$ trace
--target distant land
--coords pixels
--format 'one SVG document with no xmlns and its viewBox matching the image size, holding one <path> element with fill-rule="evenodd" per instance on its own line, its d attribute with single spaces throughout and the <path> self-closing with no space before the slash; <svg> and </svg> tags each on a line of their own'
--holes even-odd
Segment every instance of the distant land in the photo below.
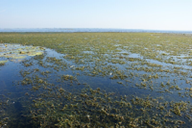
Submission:
<svg viewBox="0 0 192 128">
<path fill-rule="evenodd" d="M 0 32 L 64 32 L 68 33 L 83 32 L 139 32 L 156 33 L 177 33 L 188 34 L 192 34 L 192 31 L 188 31 L 172 30 L 154 30 L 138 29 L 113 29 L 97 28 L 12 28 L 14 29 L 8 28 L 0 28 Z"/>
</svg>

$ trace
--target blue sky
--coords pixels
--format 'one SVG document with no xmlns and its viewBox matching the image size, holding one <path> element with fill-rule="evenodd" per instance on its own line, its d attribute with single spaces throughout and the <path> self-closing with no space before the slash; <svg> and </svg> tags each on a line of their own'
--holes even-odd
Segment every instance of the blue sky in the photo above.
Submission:
<svg viewBox="0 0 192 128">
<path fill-rule="evenodd" d="M 192 30 L 192 0 L 0 0 L 0 28 L 111 28 L 134 29 L 141 29 L 164 30 Z"/>
</svg>

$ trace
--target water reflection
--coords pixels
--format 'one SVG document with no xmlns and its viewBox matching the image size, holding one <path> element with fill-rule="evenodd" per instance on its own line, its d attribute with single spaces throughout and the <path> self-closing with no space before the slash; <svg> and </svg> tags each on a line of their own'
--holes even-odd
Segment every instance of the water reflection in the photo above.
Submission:
<svg viewBox="0 0 192 128">
<path fill-rule="evenodd" d="M 158 127 L 180 125 L 187 127 L 190 127 L 191 123 L 191 97 L 191 92 L 192 90 L 190 82 L 191 78 L 187 78 L 171 71 L 174 70 L 175 65 L 167 64 L 153 60 L 148 59 L 144 60 L 139 54 L 129 54 L 127 59 L 124 64 L 108 61 L 111 59 L 102 62 L 98 59 L 93 61 L 89 57 L 90 54 L 94 56 L 94 52 L 84 51 L 85 58 L 82 58 L 80 62 L 78 61 L 71 60 L 72 56 L 58 53 L 53 50 L 43 48 L 43 52 L 34 56 L 28 56 L 25 58 L 15 58 L 16 61 L 8 61 L 5 65 L 0 67 L 0 80 L 1 84 L 0 89 L 1 94 L 0 107 L 1 116 L 0 117 L 0 127 L 85 127 L 92 126 L 109 127 L 129 127 L 152 126 L 160 126 Z M 21 46 L 23 51 L 26 53 L 25 46 L 17 45 L 14 48 L 12 54 L 20 54 L 16 51 Z M 1 54 L 8 54 L 4 50 L 6 45 L 1 45 L 3 49 Z M 9 59 L 2 55 L 1 59 Z M 118 61 L 123 58 L 119 57 Z M 27 119 L 29 123 L 26 123 Z M 19 121 L 20 123 L 15 123 Z"/>
</svg>

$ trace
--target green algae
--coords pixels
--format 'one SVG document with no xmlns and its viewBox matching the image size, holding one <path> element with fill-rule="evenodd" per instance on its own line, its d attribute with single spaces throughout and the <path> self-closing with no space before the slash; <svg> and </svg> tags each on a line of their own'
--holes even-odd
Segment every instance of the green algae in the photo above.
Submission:
<svg viewBox="0 0 192 128">
<path fill-rule="evenodd" d="M 191 70 L 182 67 L 190 65 L 191 61 L 181 63 L 173 59 L 173 55 L 188 54 L 190 45 L 191 37 L 181 36 L 183 35 L 167 34 L 133 33 L 58 33 L 51 34 L 49 33 L 28 33 L 23 35 L 7 33 L 9 34 L 0 34 L 0 38 L 5 42 L 18 43 L 20 36 L 26 44 L 39 46 L 40 45 L 52 48 L 63 54 L 59 57 L 45 57 L 44 55 L 34 56 L 34 62 L 24 60 L 22 63 L 26 68 L 20 72 L 22 79 L 17 81 L 17 87 L 22 86 L 27 97 L 21 97 L 28 103 L 23 103 L 30 113 L 24 114 L 22 116 L 29 116 L 36 127 L 127 127 L 185 127 L 190 126 L 191 114 L 191 84 Z M 24 56 L 28 52 L 23 49 L 18 50 L 18 54 Z M 143 57 L 131 56 L 132 52 L 142 56 Z M 6 116 L 1 116 L 1 122 L 6 123 L 2 118 Z M 137 90 L 132 92 L 133 88 Z M 3 101 L 3 104 L 9 102 Z M 163 50 L 164 53 L 158 52 Z M 180 49 L 175 48 L 180 46 Z M 184 59 L 191 59 L 187 57 Z"/>
<path fill-rule="evenodd" d="M 7 60 L 0 60 L 0 64 L 3 65 L 7 62 L 9 61 Z"/>
<path fill-rule="evenodd" d="M 0 44 L 0 50 L 1 48 L 0 57 L 5 58 L 13 60 L 12 61 L 20 59 L 21 60 L 25 59 L 26 57 L 31 56 L 42 55 L 44 52 L 44 48 L 31 46 L 26 46 L 15 44 Z"/>
</svg>

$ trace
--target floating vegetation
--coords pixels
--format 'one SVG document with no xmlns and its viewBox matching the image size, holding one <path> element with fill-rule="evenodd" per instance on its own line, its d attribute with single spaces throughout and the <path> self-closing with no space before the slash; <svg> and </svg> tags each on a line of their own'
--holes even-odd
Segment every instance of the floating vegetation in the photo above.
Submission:
<svg viewBox="0 0 192 128">
<path fill-rule="evenodd" d="M 7 61 L 8 63 L 8 60 L 0 60 L 0 66 L 6 65 L 5 64 Z"/>
<path fill-rule="evenodd" d="M 131 127 L 191 127 L 192 122 L 192 79 L 191 75 L 192 67 L 191 48 L 192 35 L 154 33 L 0 33 L 0 38 L 1 42 L 7 42 L 0 44 L 0 72 L 1 70 L 0 79 L 1 84 L 0 89 L 0 127 L 39 127 L 43 128 L 52 127 L 101 127 L 103 128 L 108 127 L 113 128 L 118 127 L 122 128 Z"/>
<path fill-rule="evenodd" d="M 2 44 L 1 42 L 0 47 L 0 57 L 3 58 L 7 58 L 7 60 L 10 59 L 13 61 L 17 59 L 23 59 L 27 57 L 27 56 L 31 56 L 42 55 L 44 52 L 44 48 L 40 47 L 29 46 L 25 46 L 18 44 L 4 44 L 6 43 Z"/>
</svg>

